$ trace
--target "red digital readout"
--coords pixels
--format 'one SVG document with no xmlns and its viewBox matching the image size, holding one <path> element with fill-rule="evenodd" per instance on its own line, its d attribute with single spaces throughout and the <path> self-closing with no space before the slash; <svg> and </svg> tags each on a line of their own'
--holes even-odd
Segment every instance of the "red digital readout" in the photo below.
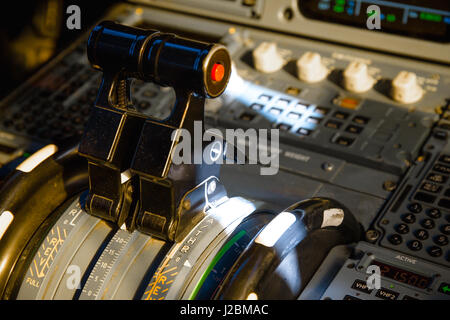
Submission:
<svg viewBox="0 0 450 320">
<path fill-rule="evenodd" d="M 382 276 L 403 283 L 422 289 L 426 289 L 432 282 L 432 278 L 408 271 L 376 260 L 375 260 L 370 264 L 380 266 L 380 271 Z"/>
</svg>

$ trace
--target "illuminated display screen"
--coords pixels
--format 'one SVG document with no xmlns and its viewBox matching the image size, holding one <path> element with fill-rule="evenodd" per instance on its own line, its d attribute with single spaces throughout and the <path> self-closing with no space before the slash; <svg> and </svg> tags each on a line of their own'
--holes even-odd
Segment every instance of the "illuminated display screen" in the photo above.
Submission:
<svg viewBox="0 0 450 320">
<path fill-rule="evenodd" d="M 432 282 L 432 278 L 421 275 L 408 271 L 392 266 L 376 260 L 375 260 L 370 264 L 380 266 L 380 271 L 382 276 L 403 283 L 422 289 L 426 289 Z"/>
<path fill-rule="evenodd" d="M 393 1 L 371 0 L 299 0 L 299 8 L 303 15 L 310 18 L 328 22 L 333 22 L 367 29 L 367 22 L 368 18 L 377 13 L 371 10 L 367 14 L 367 8 L 372 5 L 379 6 L 380 29 L 374 29 L 369 31 L 374 32 L 386 32 L 393 33 L 440 42 L 450 42 L 450 0 L 401 0 Z"/>
</svg>

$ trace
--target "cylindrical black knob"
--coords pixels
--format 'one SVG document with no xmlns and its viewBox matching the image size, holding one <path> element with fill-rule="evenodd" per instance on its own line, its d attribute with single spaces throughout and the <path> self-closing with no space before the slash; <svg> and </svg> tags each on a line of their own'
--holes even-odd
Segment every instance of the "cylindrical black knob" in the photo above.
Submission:
<svg viewBox="0 0 450 320">
<path fill-rule="evenodd" d="M 88 42 L 88 57 L 92 66 L 105 72 L 117 73 L 122 70 L 128 76 L 183 90 L 189 90 L 206 97 L 217 97 L 225 90 L 231 71 L 231 59 L 226 48 L 221 45 L 201 42 L 179 37 L 172 34 L 166 34 L 153 30 L 146 30 L 122 25 L 109 21 L 104 21 L 97 25 L 90 34 Z"/>
</svg>

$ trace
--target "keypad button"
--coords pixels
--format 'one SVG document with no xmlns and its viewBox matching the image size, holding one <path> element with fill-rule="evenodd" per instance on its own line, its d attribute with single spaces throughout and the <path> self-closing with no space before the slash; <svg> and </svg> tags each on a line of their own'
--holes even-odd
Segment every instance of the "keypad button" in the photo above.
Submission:
<svg viewBox="0 0 450 320">
<path fill-rule="evenodd" d="M 249 121 L 253 120 L 256 116 L 254 113 L 244 112 L 239 116 L 239 119 L 245 121 Z"/>
<path fill-rule="evenodd" d="M 438 205 L 447 209 L 450 209 L 450 200 L 448 199 L 442 198 L 444 199 L 440 199 L 438 203 Z"/>
<path fill-rule="evenodd" d="M 328 114 L 329 110 L 328 108 L 322 107 L 317 107 L 315 110 L 315 112 L 321 114 L 321 115 L 325 115 Z"/>
<path fill-rule="evenodd" d="M 304 128 L 301 128 L 297 130 L 297 133 L 303 136 L 308 136 L 310 135 L 312 131 Z"/>
<path fill-rule="evenodd" d="M 412 203 L 408 205 L 408 208 L 410 212 L 415 213 L 420 213 L 422 210 L 422 205 L 416 202 L 414 203 Z"/>
<path fill-rule="evenodd" d="M 440 131 L 435 131 L 434 133 L 434 137 L 437 139 L 442 140 L 446 140 L 448 136 L 447 132 L 443 131 L 438 130 Z"/>
<path fill-rule="evenodd" d="M 450 174 L 450 167 L 445 165 L 440 164 L 436 164 L 433 168 L 434 171 L 438 171 L 438 172 L 446 174 Z"/>
<path fill-rule="evenodd" d="M 346 127 L 345 131 L 353 134 L 360 134 L 362 132 L 363 128 L 359 126 L 354 125 L 350 125 Z"/>
<path fill-rule="evenodd" d="M 259 96 L 259 100 L 263 102 L 267 102 L 271 100 L 272 98 L 272 96 L 264 94 L 263 94 Z"/>
<path fill-rule="evenodd" d="M 428 231 L 427 231 L 423 229 L 419 229 L 414 232 L 414 235 L 420 240 L 424 240 L 428 239 L 429 236 Z"/>
<path fill-rule="evenodd" d="M 352 145 L 354 141 L 354 139 L 346 137 L 341 136 L 336 139 L 335 143 L 342 146 L 348 147 Z"/>
<path fill-rule="evenodd" d="M 308 123 L 317 124 L 319 124 L 320 123 L 322 119 L 314 117 L 309 117 L 307 120 Z"/>
<path fill-rule="evenodd" d="M 364 293 L 370 294 L 372 291 L 372 289 L 369 289 L 367 285 L 366 281 L 363 281 L 358 279 L 356 280 L 355 280 L 351 287 L 353 289 L 360 291 Z"/>
<path fill-rule="evenodd" d="M 431 246 L 433 247 L 428 248 L 427 252 L 428 252 L 430 256 L 435 257 L 440 257 L 442 254 L 442 250 L 441 248 L 436 246 Z"/>
<path fill-rule="evenodd" d="M 408 214 L 406 214 L 402 216 L 402 220 L 407 223 L 411 224 L 415 222 L 416 220 L 416 219 L 415 215 L 414 215 L 410 213 Z"/>
<path fill-rule="evenodd" d="M 384 288 L 382 288 L 377 291 L 376 296 L 382 299 L 389 300 L 395 300 L 398 298 L 399 294 L 400 293 Z"/>
<path fill-rule="evenodd" d="M 279 123 L 277 126 L 277 128 L 281 130 L 282 131 L 288 131 L 290 130 L 292 126 L 284 123 Z"/>
<path fill-rule="evenodd" d="M 433 203 L 435 201 L 436 197 L 436 196 L 422 192 L 417 192 L 414 197 L 414 199 L 420 201 L 429 203 Z"/>
<path fill-rule="evenodd" d="M 273 115 L 277 116 L 281 114 L 283 110 L 278 108 L 272 108 L 269 110 L 269 114 L 270 113 Z"/>
<path fill-rule="evenodd" d="M 366 125 L 370 120 L 369 118 L 361 116 L 356 116 L 351 120 L 354 122 L 361 125 Z"/>
<path fill-rule="evenodd" d="M 334 113 L 333 116 L 334 117 L 341 120 L 346 120 L 349 116 L 349 114 L 344 112 L 338 111 Z"/>
<path fill-rule="evenodd" d="M 325 127 L 333 129 L 340 129 L 340 128 L 342 124 L 341 122 L 333 120 L 330 120 L 325 123 Z"/>
<path fill-rule="evenodd" d="M 289 86 L 289 87 L 285 89 L 285 93 L 287 93 L 287 94 L 295 96 L 300 94 L 302 90 L 296 87 Z"/>
<path fill-rule="evenodd" d="M 440 174 L 434 173 L 432 173 L 428 175 L 427 179 L 436 183 L 441 183 L 441 184 L 445 183 L 448 179 L 448 176 L 447 176 Z"/>
<path fill-rule="evenodd" d="M 255 103 L 251 105 L 250 108 L 256 111 L 260 111 L 262 110 L 264 106 L 261 104 L 259 104 Z"/>
<path fill-rule="evenodd" d="M 296 120 L 300 119 L 302 115 L 298 113 L 292 112 L 290 112 L 287 116 L 289 119 Z"/>
<path fill-rule="evenodd" d="M 414 241 L 410 241 L 408 244 L 409 249 L 413 250 L 414 251 L 418 251 L 422 249 L 422 244 L 421 242 L 417 240 L 412 240 Z"/>
<path fill-rule="evenodd" d="M 280 107 L 285 108 L 290 104 L 291 100 L 285 99 L 279 99 L 276 103 L 276 105 Z"/>
<path fill-rule="evenodd" d="M 450 224 L 445 224 L 447 225 L 443 225 L 441 228 L 441 230 L 444 234 L 449 235 L 450 235 Z"/>
<path fill-rule="evenodd" d="M 441 156 L 439 159 L 440 162 L 444 162 L 445 163 L 450 164 L 450 155 L 444 155 L 446 154 L 442 155 Z"/>
<path fill-rule="evenodd" d="M 407 234 L 409 231 L 409 226 L 403 223 L 398 225 L 397 225 L 395 229 L 399 234 Z"/>
<path fill-rule="evenodd" d="M 444 235 L 439 235 L 434 238 L 434 241 L 437 245 L 444 246 L 448 244 L 448 237 Z"/>
<path fill-rule="evenodd" d="M 433 229 L 435 226 L 435 224 L 433 220 L 431 219 L 425 219 L 421 221 L 421 225 L 425 228 L 428 229 Z"/>
<path fill-rule="evenodd" d="M 437 219 L 441 217 L 441 213 L 439 209 L 435 208 L 432 208 L 427 211 L 428 216 L 430 216 L 432 218 Z"/>
<path fill-rule="evenodd" d="M 442 187 L 434 183 L 428 182 L 424 182 L 421 187 L 422 190 L 433 193 L 439 193 L 442 188 Z"/>
<path fill-rule="evenodd" d="M 388 240 L 390 240 L 388 241 L 394 245 L 398 245 L 401 244 L 403 240 L 401 236 L 397 234 L 392 234 L 394 235 L 389 236 Z"/>
<path fill-rule="evenodd" d="M 300 103 L 297 103 L 295 107 L 297 109 L 295 110 L 302 111 L 306 111 L 308 108 L 308 106 Z"/>
</svg>

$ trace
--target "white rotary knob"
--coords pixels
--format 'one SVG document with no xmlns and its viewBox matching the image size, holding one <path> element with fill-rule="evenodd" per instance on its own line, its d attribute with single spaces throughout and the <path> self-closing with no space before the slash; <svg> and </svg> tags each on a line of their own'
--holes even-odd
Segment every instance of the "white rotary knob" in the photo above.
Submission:
<svg viewBox="0 0 450 320">
<path fill-rule="evenodd" d="M 393 79 L 391 87 L 391 95 L 394 100 L 401 103 L 413 103 L 421 99 L 424 92 L 418 83 L 416 74 L 412 72 L 402 71 Z"/>
<path fill-rule="evenodd" d="M 328 74 L 328 70 L 324 64 L 322 63 L 320 54 L 313 52 L 306 52 L 298 59 L 296 64 L 297 66 L 297 74 L 300 80 L 310 83 L 318 82 L 323 80 Z"/>
<path fill-rule="evenodd" d="M 285 61 L 278 49 L 276 43 L 272 42 L 262 42 L 258 47 L 254 49 L 253 54 L 254 67 L 259 71 L 265 73 L 270 73 L 275 72 L 281 69 L 285 63 Z"/>
<path fill-rule="evenodd" d="M 366 64 L 358 61 L 353 61 L 345 69 L 343 74 L 344 86 L 347 90 L 352 92 L 359 93 L 367 91 L 372 88 L 375 82 L 375 79 L 371 77 L 368 72 L 368 68 Z"/>
</svg>

